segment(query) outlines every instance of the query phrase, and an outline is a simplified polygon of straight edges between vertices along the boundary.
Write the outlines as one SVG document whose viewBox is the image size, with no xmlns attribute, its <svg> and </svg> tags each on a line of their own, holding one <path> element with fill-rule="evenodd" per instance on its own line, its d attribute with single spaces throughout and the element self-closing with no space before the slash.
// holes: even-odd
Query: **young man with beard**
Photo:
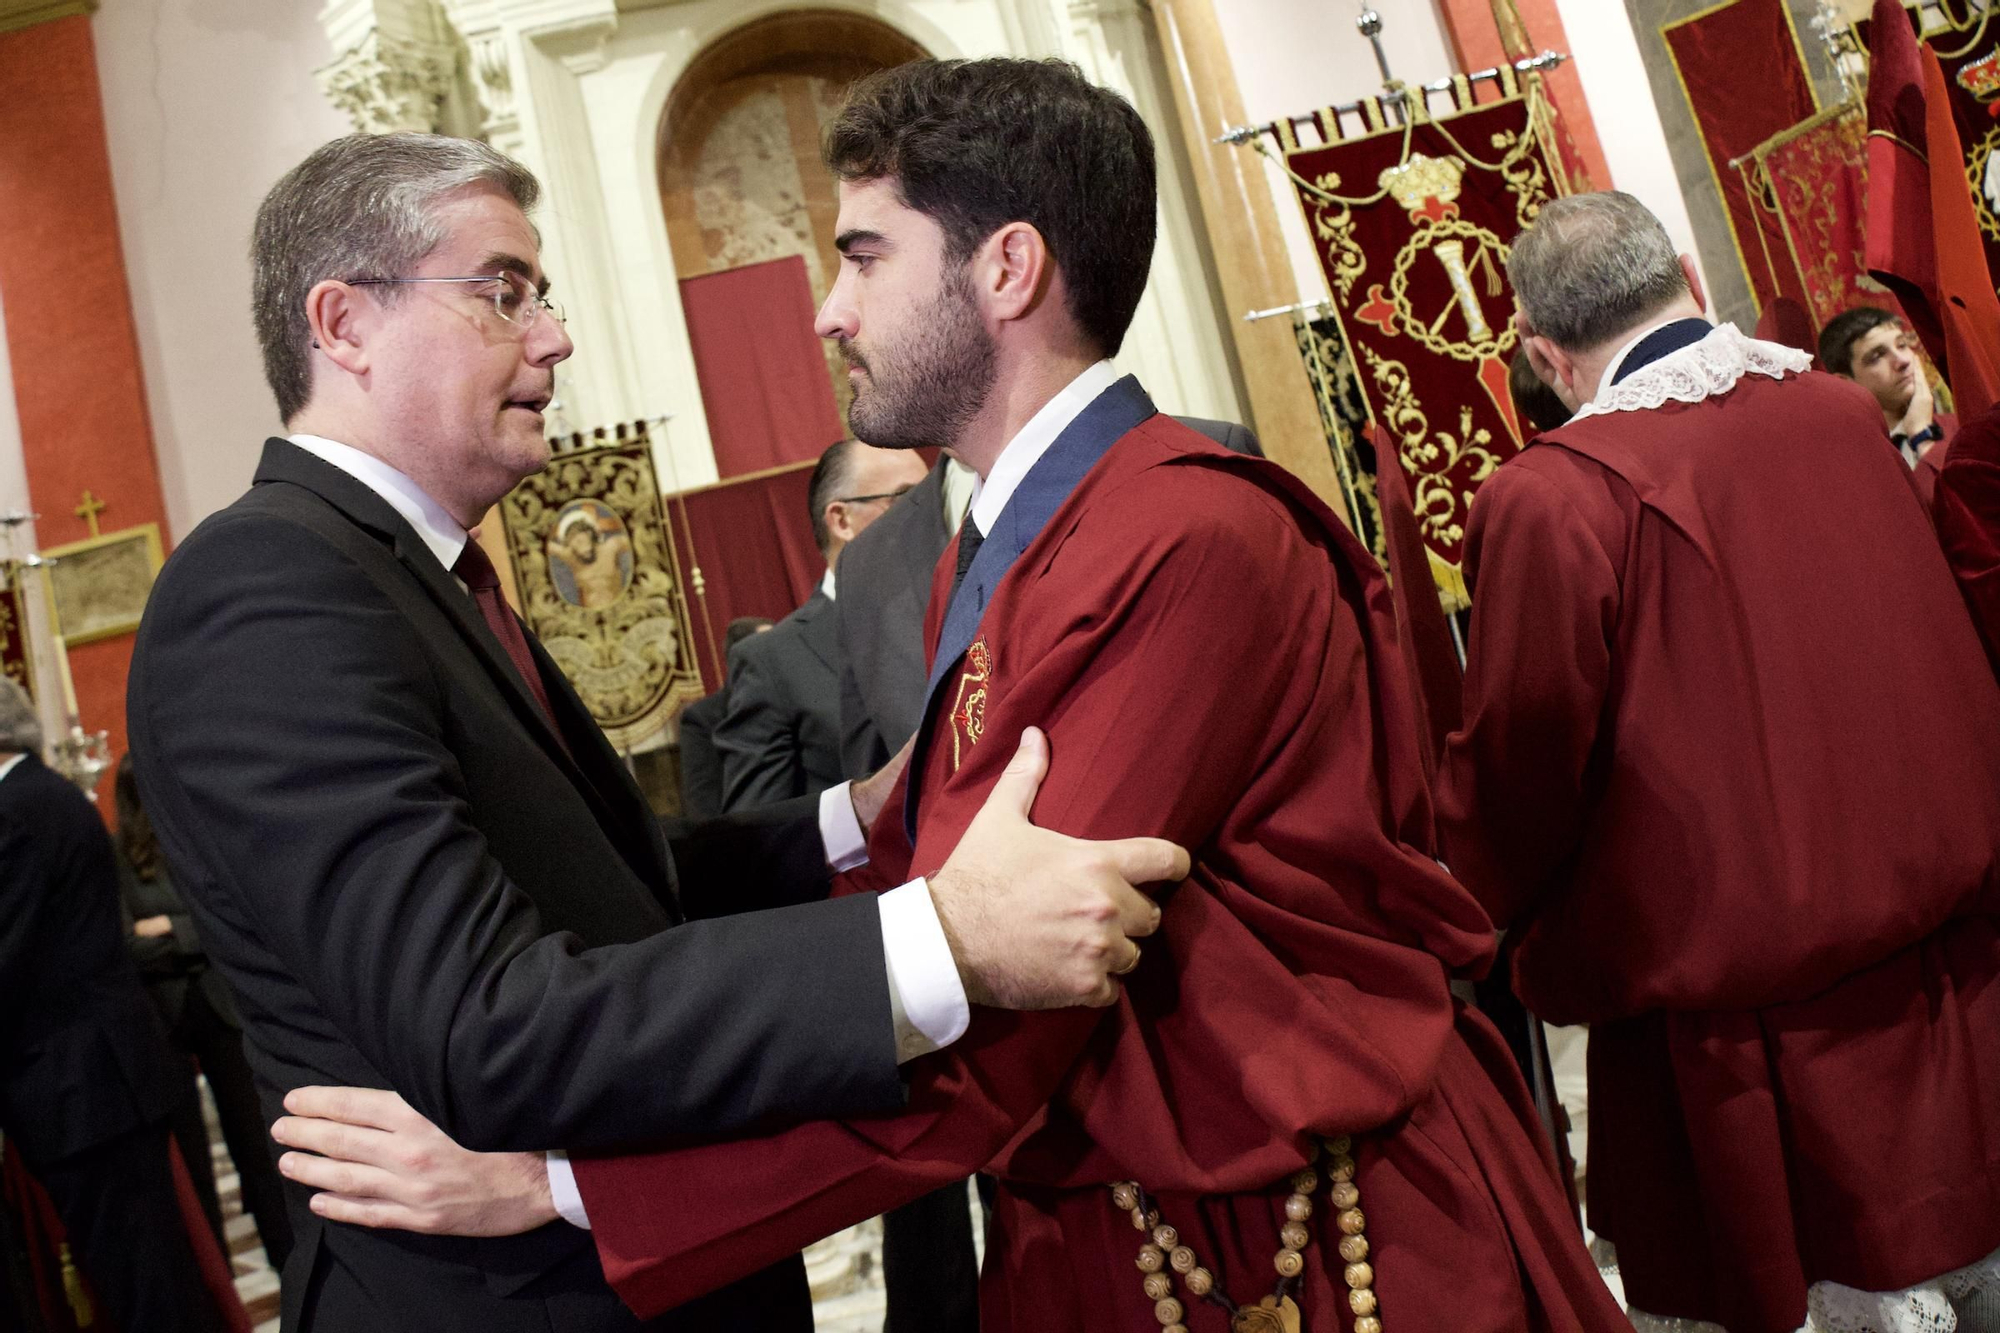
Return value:
<svg viewBox="0 0 2000 1333">
<path fill-rule="evenodd" d="M 1525 1090 L 1487 1023 L 1451 996 L 1452 975 L 1478 974 L 1492 961 L 1491 924 L 1433 858 L 1430 812 L 1382 574 L 1342 524 L 1283 470 L 1221 449 L 1160 413 L 1110 365 L 1144 287 L 1156 221 L 1150 134 L 1131 107 L 1068 65 L 1017 60 L 915 62 L 854 89 L 831 126 L 827 157 L 839 178 L 841 274 L 818 319 L 853 365 L 855 434 L 887 447 L 942 442 L 980 475 L 962 535 L 936 571 L 927 632 L 934 651 L 907 789 L 891 797 L 870 848 L 877 877 L 935 863 L 1044 724 L 1054 753 L 1036 817 L 1075 835 L 1134 822 L 1159 827 L 1195 851 L 1192 876 L 1169 903 L 1116 1008 L 1046 1020 L 981 1015 L 946 1056 L 910 1065 L 910 1106 L 901 1116 L 822 1122 L 748 1141 L 577 1162 L 583 1208 L 610 1278 L 634 1309 L 655 1312 L 981 1167 L 1000 1179 L 983 1290 L 983 1325 L 994 1333 L 1178 1333 L 1242 1329 L 1599 1330 L 1625 1327 L 1569 1217 Z M 377 1181 L 381 1197 L 345 1203 L 396 1225 L 453 1223 L 398 1182 L 287 1158 L 298 1179 Z M 405 1129 L 457 1194 L 481 1169 L 380 1100 L 299 1099 Z M 290 1120 L 279 1129 L 294 1146 L 339 1142 L 337 1130 Z"/>
</svg>

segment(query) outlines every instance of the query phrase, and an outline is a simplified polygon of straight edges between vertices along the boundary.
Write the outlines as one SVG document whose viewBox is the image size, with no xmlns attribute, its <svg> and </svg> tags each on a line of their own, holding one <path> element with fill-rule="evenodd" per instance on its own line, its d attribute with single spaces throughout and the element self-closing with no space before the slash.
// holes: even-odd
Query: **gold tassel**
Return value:
<svg viewBox="0 0 2000 1333">
<path fill-rule="evenodd" d="M 71 1250 L 68 1242 L 62 1242 L 58 1250 L 63 1287 L 77 1327 L 82 1328 L 92 1327 L 94 1321 L 94 1309 L 80 1273 L 74 1264 Z"/>
</svg>

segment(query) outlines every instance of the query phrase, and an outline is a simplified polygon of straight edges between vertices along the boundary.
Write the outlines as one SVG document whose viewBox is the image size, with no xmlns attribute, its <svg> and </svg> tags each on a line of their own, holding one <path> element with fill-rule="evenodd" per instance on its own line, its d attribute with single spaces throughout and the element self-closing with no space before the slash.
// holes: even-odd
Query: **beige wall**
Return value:
<svg viewBox="0 0 2000 1333">
<path fill-rule="evenodd" d="M 279 429 L 249 323 L 248 237 L 255 207 L 275 179 L 317 145 L 348 130 L 314 84 L 313 70 L 333 56 L 307 0 L 116 0 L 99 8 L 93 23 L 120 224 L 165 501 L 175 538 L 246 489 L 263 437 Z"/>
</svg>

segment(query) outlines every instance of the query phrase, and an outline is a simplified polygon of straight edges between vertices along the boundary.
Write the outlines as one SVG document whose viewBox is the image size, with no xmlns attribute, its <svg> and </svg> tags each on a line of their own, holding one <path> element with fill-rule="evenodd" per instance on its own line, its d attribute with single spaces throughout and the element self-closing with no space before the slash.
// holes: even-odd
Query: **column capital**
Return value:
<svg viewBox="0 0 2000 1333">
<path fill-rule="evenodd" d="M 358 132 L 436 131 L 442 128 L 456 85 L 462 44 L 450 22 L 434 0 L 331 0 L 321 9 L 320 22 L 338 56 L 316 72 L 318 82 L 331 103 L 349 118 Z"/>
<path fill-rule="evenodd" d="M 0 0 L 0 33 L 26 28 L 40 23 L 73 16 L 94 14 L 98 6 L 97 0 Z"/>
</svg>

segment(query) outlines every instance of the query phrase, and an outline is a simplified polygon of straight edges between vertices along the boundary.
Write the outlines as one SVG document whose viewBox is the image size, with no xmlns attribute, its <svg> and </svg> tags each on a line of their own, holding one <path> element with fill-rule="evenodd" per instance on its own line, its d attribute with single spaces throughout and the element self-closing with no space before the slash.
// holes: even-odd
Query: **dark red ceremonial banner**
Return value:
<svg viewBox="0 0 2000 1333">
<path fill-rule="evenodd" d="M 1795 276 L 1802 306 L 1815 332 L 1837 313 L 1864 304 L 1902 313 L 1894 297 L 1868 275 L 1866 258 L 1867 186 L 1867 119 L 1862 106 L 1851 102 L 1823 111 L 1765 141 L 1739 164 L 1745 186 L 1777 220 L 1783 247 L 1773 260 Z"/>
<path fill-rule="evenodd" d="M 792 256 L 683 280 L 680 293 L 719 477 L 730 478 L 796 462 L 815 461 L 823 450 L 846 434 L 836 406 L 824 351 L 813 329 L 814 304 L 802 257 Z"/>
<path fill-rule="evenodd" d="M 1981 248 L 1991 280 L 2000 283 L 2000 154 L 2000 41 L 2000 25 L 1978 6 L 1971 4 L 1943 7 L 1932 15 L 1932 23 L 1942 22 L 1944 27 L 1929 34 L 1927 41 L 1940 62 L 1953 121 L 1960 144 L 1959 154 L 1981 237 Z"/>
<path fill-rule="evenodd" d="M 1515 302 L 1505 272 L 1510 240 L 1533 221 L 1542 203 L 1568 189 L 1550 154 L 1549 107 L 1533 75 L 1501 100 L 1441 117 L 1422 116 L 1405 130 L 1392 126 L 1378 99 L 1363 104 L 1370 132 L 1343 139 L 1338 116 L 1322 112 L 1320 126 L 1331 142 L 1309 148 L 1286 142 L 1286 162 L 1319 253 L 1335 316 L 1354 358 L 1370 419 L 1394 441 L 1431 569 L 1450 608 L 1467 605 L 1462 568 L 1464 532 L 1472 499 L 1482 482 L 1524 442 L 1507 383 L 1507 361 L 1518 341 L 1511 320 Z"/>
<path fill-rule="evenodd" d="M 34 685 L 18 566 L 10 562 L 0 562 L 0 675 L 19 684 L 33 697 Z"/>
<path fill-rule="evenodd" d="M 1713 178 L 1725 205 L 1739 259 L 1758 309 L 1775 296 L 1785 295 L 1808 305 L 1795 265 L 1782 262 L 1786 240 L 1777 214 L 1758 200 L 1732 163 L 1774 136 L 1814 116 L 1820 109 L 1803 61 L 1797 35 L 1784 0 L 1729 0 L 1659 29 L 1703 143 Z"/>
<path fill-rule="evenodd" d="M 706 690 L 719 689 L 725 680 L 724 638 L 729 621 L 742 615 L 780 619 L 810 598 L 826 567 L 813 541 L 808 500 L 811 464 L 798 464 L 665 497 L 680 570 L 687 576 L 695 652 Z"/>
</svg>

